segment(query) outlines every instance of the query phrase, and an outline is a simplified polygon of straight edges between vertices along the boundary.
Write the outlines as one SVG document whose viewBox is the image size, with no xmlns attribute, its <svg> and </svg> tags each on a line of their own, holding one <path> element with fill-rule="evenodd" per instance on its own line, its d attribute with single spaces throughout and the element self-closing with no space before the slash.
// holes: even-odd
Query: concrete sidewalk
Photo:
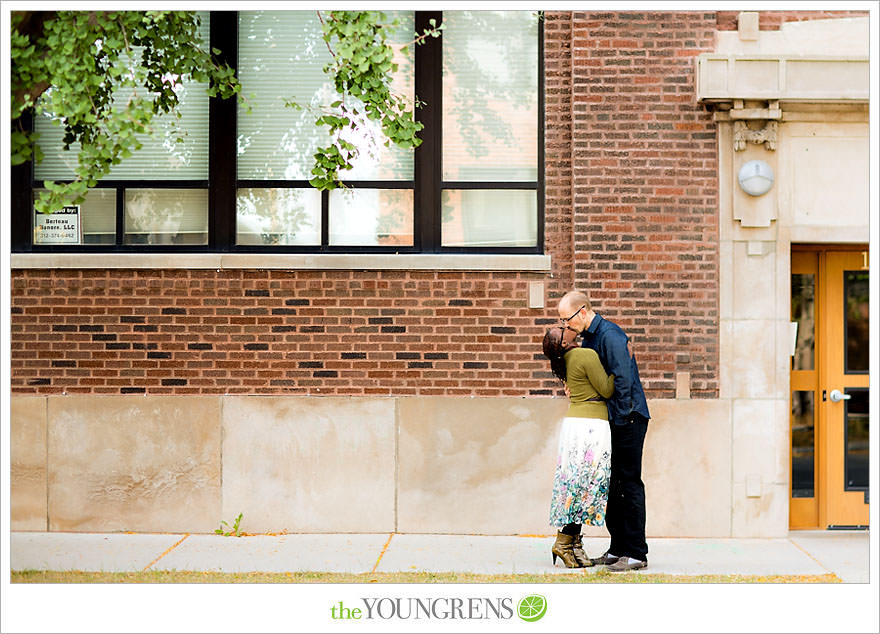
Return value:
<svg viewBox="0 0 880 634">
<path fill-rule="evenodd" d="M 552 537 L 486 536 L 402 534 L 317 534 L 257 535 L 237 538 L 202 534 L 52 533 L 12 532 L 10 570 L 74 570 L 115 572 L 153 570 L 179 570 L 233 572 L 345 572 L 349 573 L 430 571 L 494 574 L 540 573 L 569 574 L 592 574 L 602 567 L 574 570 L 550 566 Z M 864 531 L 797 531 L 784 538 L 649 538 L 649 568 L 633 574 L 659 574 L 823 575 L 832 573 L 847 583 L 869 583 L 869 534 Z M 607 538 L 584 538 L 585 552 L 598 557 L 607 545 Z"/>
</svg>

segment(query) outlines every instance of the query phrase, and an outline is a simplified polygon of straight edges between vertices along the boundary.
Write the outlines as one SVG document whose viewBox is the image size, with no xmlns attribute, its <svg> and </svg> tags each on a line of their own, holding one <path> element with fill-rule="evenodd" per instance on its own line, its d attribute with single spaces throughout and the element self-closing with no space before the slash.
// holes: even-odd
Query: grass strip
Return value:
<svg viewBox="0 0 880 634">
<path fill-rule="evenodd" d="M 594 572 L 578 572 L 559 574 L 490 574 L 414 572 L 380 573 L 268 572 L 228 573 L 218 572 L 177 571 L 101 572 L 21 570 L 11 572 L 11 583 L 35 583 L 39 584 L 60 583 L 108 584 L 113 583 L 166 583 L 189 584 L 246 583 L 366 584 L 370 583 L 405 584 L 457 583 L 466 584 L 534 583 L 547 584 L 596 583 L 619 584 L 705 584 L 709 583 L 726 584 L 843 583 L 835 574 L 817 575 L 676 575 L 635 572 L 629 573 L 612 573 L 602 570 Z"/>
</svg>

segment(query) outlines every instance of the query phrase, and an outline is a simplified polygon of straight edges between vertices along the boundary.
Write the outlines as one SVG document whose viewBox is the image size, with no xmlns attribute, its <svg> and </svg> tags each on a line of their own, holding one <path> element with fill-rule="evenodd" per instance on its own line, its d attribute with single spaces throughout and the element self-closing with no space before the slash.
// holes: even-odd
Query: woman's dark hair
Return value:
<svg viewBox="0 0 880 634">
<path fill-rule="evenodd" d="M 547 331 L 544 337 L 542 346 L 544 355 L 550 360 L 551 370 L 556 377 L 565 383 L 566 377 L 566 367 L 564 357 L 565 353 L 573 347 L 571 342 L 566 344 L 565 339 L 565 329 L 557 326 L 552 328 Z"/>
</svg>

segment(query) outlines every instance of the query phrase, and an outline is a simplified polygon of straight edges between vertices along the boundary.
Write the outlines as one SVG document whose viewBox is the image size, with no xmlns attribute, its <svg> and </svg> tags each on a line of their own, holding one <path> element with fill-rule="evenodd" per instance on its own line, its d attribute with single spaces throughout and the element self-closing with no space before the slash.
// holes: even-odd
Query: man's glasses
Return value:
<svg viewBox="0 0 880 634">
<path fill-rule="evenodd" d="M 568 322 L 573 319 L 579 314 L 582 309 L 586 308 L 586 305 L 582 305 L 571 316 L 567 318 L 564 318 L 560 319 L 560 320 L 563 325 L 567 325 Z"/>
</svg>

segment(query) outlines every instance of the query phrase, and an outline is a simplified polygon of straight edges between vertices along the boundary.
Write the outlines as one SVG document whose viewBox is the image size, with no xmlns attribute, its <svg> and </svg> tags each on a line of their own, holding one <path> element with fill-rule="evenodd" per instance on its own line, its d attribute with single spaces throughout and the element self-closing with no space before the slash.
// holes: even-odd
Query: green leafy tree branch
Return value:
<svg viewBox="0 0 880 634">
<path fill-rule="evenodd" d="M 324 14 L 317 12 L 322 25 L 323 37 L 333 61 L 323 69 L 330 76 L 339 98 L 317 112 L 316 125 L 326 127 L 331 139 L 330 144 L 318 148 L 310 182 L 313 187 L 323 190 L 333 189 L 341 185 L 340 170 L 351 170 L 362 149 L 345 139 L 367 120 L 378 122 L 385 137 L 385 145 L 392 143 L 404 148 L 416 148 L 422 141 L 416 134 L 425 126 L 414 119 L 414 108 L 421 104 L 393 91 L 390 83 L 399 65 L 393 61 L 394 50 L 388 39 L 388 33 L 399 26 L 399 20 L 389 22 L 384 12 L 366 11 L 331 11 Z M 410 45 L 422 44 L 428 37 L 438 38 L 443 27 L 430 20 L 430 27 L 402 47 L 404 54 Z M 299 109 L 304 107 L 294 101 L 288 101 L 288 105 Z"/>
<path fill-rule="evenodd" d="M 93 187 L 117 165 L 142 146 L 137 136 L 150 132 L 154 117 L 168 113 L 180 120 L 178 89 L 184 78 L 208 84 L 208 94 L 226 99 L 235 95 L 244 100 L 233 70 L 215 60 L 220 50 L 207 51 L 198 33 L 200 23 L 197 13 L 182 11 L 41 11 L 11 13 L 12 165 L 42 160 L 38 134 L 23 127 L 22 115 L 49 116 L 64 129 L 64 150 L 79 144 L 74 181 L 67 183 L 44 182 L 45 191 L 35 202 L 36 211 L 47 214 L 65 205 L 82 203 L 89 188 Z M 316 151 L 311 186 L 324 190 L 341 186 L 340 170 L 349 170 L 361 150 L 346 138 L 367 120 L 378 122 L 388 143 L 411 149 L 422 143 L 417 134 L 423 127 L 412 114 L 419 103 L 394 92 L 390 84 L 398 68 L 388 34 L 399 22 L 389 22 L 382 11 L 332 11 L 319 15 L 325 41 L 333 60 L 324 70 L 332 79 L 339 99 L 315 112 L 315 124 L 327 128 L 332 141 Z M 422 44 L 428 37 L 438 37 L 443 27 L 434 23 L 405 46 Z M 130 87 L 130 96 L 123 105 L 118 97 L 123 87 Z M 184 129 L 174 129 L 176 143 L 183 143 Z M 295 101 L 288 104 L 302 109 Z"/>
<path fill-rule="evenodd" d="M 53 12 L 12 12 L 11 19 L 12 112 L 11 165 L 42 159 L 37 135 L 22 126 L 22 114 L 30 111 L 35 117 L 49 115 L 64 128 L 64 150 L 80 144 L 73 183 L 43 182 L 47 190 L 35 202 L 36 211 L 48 214 L 64 205 L 82 203 L 89 187 L 93 187 L 116 165 L 142 146 L 136 135 L 149 133 L 154 116 L 170 113 L 180 119 L 177 89 L 184 78 L 209 84 L 208 94 L 228 98 L 241 92 L 232 68 L 216 62 L 199 37 L 199 17 L 195 12 L 169 11 L 61 11 Z M 120 88 L 131 86 L 131 96 L 126 103 L 116 103 Z M 184 130 L 176 129 L 174 142 L 183 143 Z"/>
</svg>

